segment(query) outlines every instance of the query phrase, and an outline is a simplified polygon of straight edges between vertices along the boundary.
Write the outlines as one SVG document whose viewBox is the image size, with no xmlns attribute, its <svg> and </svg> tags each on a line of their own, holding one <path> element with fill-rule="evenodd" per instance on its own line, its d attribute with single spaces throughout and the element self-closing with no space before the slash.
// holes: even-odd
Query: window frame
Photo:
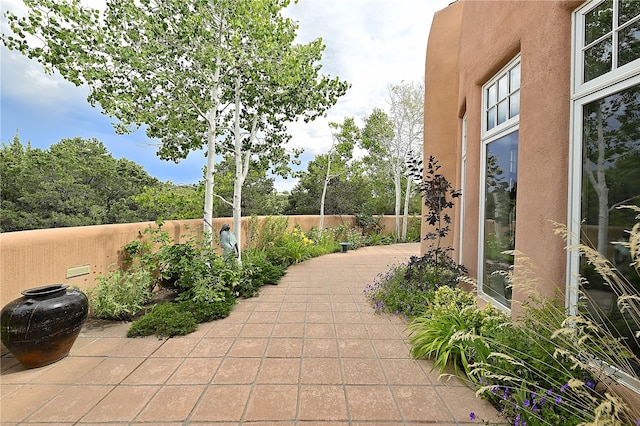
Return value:
<svg viewBox="0 0 640 426">
<path fill-rule="evenodd" d="M 588 1 L 574 11 L 572 17 L 572 56 L 571 85 L 572 89 L 570 105 L 569 148 L 567 224 L 567 246 L 574 247 L 580 243 L 582 210 L 583 138 L 583 114 L 584 106 L 596 100 L 615 94 L 633 86 L 640 85 L 640 58 L 620 67 L 616 67 L 617 53 L 612 53 L 612 70 L 587 82 L 583 82 L 584 70 L 584 44 L 582 39 L 586 14 L 608 0 Z M 571 316 L 576 314 L 579 295 L 580 256 L 578 250 L 566 250 L 566 275 L 565 306 Z M 617 380 L 640 394 L 640 382 L 609 365 L 608 369 L 612 375 L 620 375 Z M 617 42 L 616 28 L 614 24 L 612 46 Z M 617 22 L 616 0 L 614 0 L 614 9 L 613 20 Z"/>
<path fill-rule="evenodd" d="M 520 85 L 517 93 L 521 93 L 521 78 L 522 74 L 521 59 L 520 52 L 514 58 L 482 86 L 482 94 L 481 98 L 482 106 L 481 110 L 482 116 L 481 146 L 480 155 L 480 172 L 479 205 L 478 218 L 479 222 L 478 231 L 478 238 L 477 293 L 480 298 L 486 301 L 490 301 L 495 307 L 509 314 L 512 309 L 484 291 L 485 255 L 485 220 L 486 198 L 487 150 L 489 144 L 505 136 L 514 132 L 519 131 L 520 113 L 512 117 L 490 129 L 487 129 L 487 89 L 497 81 L 506 75 L 516 66 L 520 66 Z M 509 97 L 515 92 L 509 91 Z"/>
<path fill-rule="evenodd" d="M 640 22 L 640 18 L 635 18 L 618 27 L 618 0 L 613 0 L 612 31 L 612 70 L 591 80 L 584 82 L 584 58 L 585 44 L 583 39 L 585 23 L 585 18 L 587 14 L 608 0 L 600 0 L 598 1 L 588 1 L 582 6 L 574 11 L 572 18 L 573 31 L 572 32 L 572 66 L 573 94 L 581 96 L 601 88 L 601 86 L 605 86 L 612 80 L 622 80 L 630 77 L 636 74 L 640 58 L 619 67 L 617 65 L 618 51 L 617 46 L 619 30 L 626 28 L 635 22 Z M 593 41 L 588 45 L 592 45 L 602 38 Z"/>
</svg>

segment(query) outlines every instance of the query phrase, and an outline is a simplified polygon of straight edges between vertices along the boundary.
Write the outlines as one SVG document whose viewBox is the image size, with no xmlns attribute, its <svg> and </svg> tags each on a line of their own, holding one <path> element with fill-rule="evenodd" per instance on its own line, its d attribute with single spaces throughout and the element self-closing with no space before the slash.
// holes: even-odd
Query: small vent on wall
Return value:
<svg viewBox="0 0 640 426">
<path fill-rule="evenodd" d="M 66 274 L 66 279 L 75 277 L 89 274 L 90 268 L 90 264 L 85 264 L 87 265 L 84 265 L 68 268 Z"/>
</svg>

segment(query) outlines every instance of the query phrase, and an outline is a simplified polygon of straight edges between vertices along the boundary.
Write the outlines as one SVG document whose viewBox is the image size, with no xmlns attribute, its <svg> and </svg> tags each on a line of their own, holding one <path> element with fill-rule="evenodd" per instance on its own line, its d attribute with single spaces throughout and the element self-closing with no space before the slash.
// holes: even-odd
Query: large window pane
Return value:
<svg viewBox="0 0 640 426">
<path fill-rule="evenodd" d="M 640 58 L 640 21 L 636 21 L 619 32 L 618 41 L 618 66 L 622 66 L 639 58 Z M 640 0 L 636 3 L 640 6 Z"/>
<path fill-rule="evenodd" d="M 517 178 L 518 132 L 516 131 L 486 145 L 485 207 L 484 216 L 484 272 L 482 287 L 484 293 L 510 308 L 511 289 L 502 272 L 508 271 L 513 264 L 513 256 L 502 252 L 515 249 L 515 225 Z"/>
<path fill-rule="evenodd" d="M 608 0 L 592 10 L 585 15 L 585 30 L 584 35 L 585 45 L 589 44 L 612 31 L 613 17 L 613 4 L 612 0 Z"/>
<path fill-rule="evenodd" d="M 616 208 L 622 205 L 640 205 L 640 86 L 635 86 L 587 104 L 583 109 L 583 149 L 581 241 L 595 249 L 610 260 L 632 285 L 626 289 L 614 288 L 605 282 L 595 268 L 582 262 L 581 273 L 586 279 L 583 289 L 594 304 L 586 305 L 592 309 L 598 308 L 605 324 L 628 342 L 636 354 L 640 355 L 638 340 L 634 335 L 633 324 L 626 321 L 627 317 L 617 306 L 618 297 L 625 292 L 640 292 L 640 279 L 630 263 L 629 249 L 618 243 L 628 241 L 630 229 L 636 221 L 634 211 Z"/>
</svg>

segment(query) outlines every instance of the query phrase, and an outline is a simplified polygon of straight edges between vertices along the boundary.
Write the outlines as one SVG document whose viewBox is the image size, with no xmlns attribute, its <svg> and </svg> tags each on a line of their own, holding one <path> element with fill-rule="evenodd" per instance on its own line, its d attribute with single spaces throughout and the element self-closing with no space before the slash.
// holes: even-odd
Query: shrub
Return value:
<svg viewBox="0 0 640 426">
<path fill-rule="evenodd" d="M 127 337 L 133 337 L 153 335 L 160 337 L 169 337 L 181 335 L 186 335 L 196 330 L 199 323 L 207 322 L 227 317 L 236 302 L 236 298 L 228 298 L 215 302 L 197 302 L 192 300 L 188 300 L 180 302 L 168 302 L 155 305 L 142 317 L 132 323 L 127 333 Z"/>
<path fill-rule="evenodd" d="M 422 316 L 413 319 L 407 328 L 410 332 L 409 342 L 412 346 L 411 353 L 415 358 L 428 357 L 434 359 L 434 368 L 438 367 L 441 374 L 449 363 L 459 375 L 468 374 L 470 370 L 470 365 L 474 358 L 479 357 L 485 359 L 490 351 L 483 337 L 508 321 L 507 317 L 488 304 L 482 311 L 478 309 L 474 296 L 470 293 L 460 289 L 454 289 L 447 287 L 440 287 L 435 291 L 433 299 Z M 458 372 L 461 366 L 463 371 Z"/>
<path fill-rule="evenodd" d="M 127 337 L 132 337 L 154 335 L 161 337 L 170 337 L 180 335 L 187 335 L 197 329 L 197 322 L 191 312 L 182 310 L 179 305 L 172 303 L 164 303 L 155 306 L 141 318 L 132 323 L 127 333 Z"/>
<path fill-rule="evenodd" d="M 279 280 L 286 272 L 285 268 L 278 265 L 274 265 L 268 261 L 267 257 L 264 252 L 251 249 L 242 252 L 242 260 L 241 275 L 236 291 L 240 297 L 252 297 L 256 295 L 260 287 L 267 284 L 273 285 L 277 284 Z"/>
<path fill-rule="evenodd" d="M 129 320 L 140 311 L 144 308 L 145 303 L 149 300 L 153 286 L 154 280 L 150 272 L 140 268 L 139 270 L 127 271 L 116 270 L 106 275 L 100 275 L 96 277 L 97 285 L 88 291 L 89 300 L 94 316 L 98 318 L 118 320 Z"/>
</svg>

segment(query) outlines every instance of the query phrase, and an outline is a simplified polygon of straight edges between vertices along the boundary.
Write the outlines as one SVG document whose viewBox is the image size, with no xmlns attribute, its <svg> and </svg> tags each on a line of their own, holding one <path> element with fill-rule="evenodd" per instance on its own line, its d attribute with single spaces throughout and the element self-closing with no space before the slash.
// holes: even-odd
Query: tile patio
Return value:
<svg viewBox="0 0 640 426">
<path fill-rule="evenodd" d="M 410 359 L 402 318 L 376 314 L 363 296 L 363 289 L 379 273 L 419 252 L 419 243 L 364 248 L 319 257 L 291 267 L 278 285 L 263 287 L 259 297 L 241 300 L 228 318 L 200 325 L 197 331 L 187 336 L 164 339 L 153 337 L 130 339 L 125 337 L 128 324 L 88 322 L 67 358 L 48 366 L 26 371 L 10 354 L 1 357 L 0 394 L 0 423 L 5 426 L 22 425 L 307 425 L 389 425 L 434 424 L 444 426 L 471 424 L 469 413 L 473 411 L 480 418 L 494 422 L 500 421 L 495 409 L 456 379 L 441 380 L 429 361 Z"/>
</svg>

